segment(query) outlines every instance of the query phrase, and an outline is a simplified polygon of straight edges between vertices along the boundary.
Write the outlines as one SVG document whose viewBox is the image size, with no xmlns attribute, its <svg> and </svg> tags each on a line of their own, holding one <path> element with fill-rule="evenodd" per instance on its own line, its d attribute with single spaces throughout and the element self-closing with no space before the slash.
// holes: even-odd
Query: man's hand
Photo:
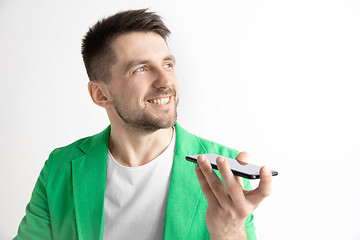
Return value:
<svg viewBox="0 0 360 240">
<path fill-rule="evenodd" d="M 263 199 L 270 195 L 271 191 L 271 183 L 272 177 L 270 169 L 265 166 L 261 168 L 260 175 L 260 181 L 259 186 L 255 190 L 249 191 L 245 190 L 241 183 L 242 178 L 233 175 L 227 162 L 224 157 L 217 157 L 217 163 L 218 169 L 222 177 L 224 185 L 212 169 L 211 165 L 204 155 L 200 155 L 197 159 L 198 164 L 195 169 L 200 184 L 208 203 L 208 206 L 205 219 L 207 227 L 209 231 L 211 239 L 247 239 L 245 228 L 245 223 L 246 219 L 257 207 Z M 241 152 L 235 160 L 247 162 L 248 156 L 247 152 Z"/>
</svg>

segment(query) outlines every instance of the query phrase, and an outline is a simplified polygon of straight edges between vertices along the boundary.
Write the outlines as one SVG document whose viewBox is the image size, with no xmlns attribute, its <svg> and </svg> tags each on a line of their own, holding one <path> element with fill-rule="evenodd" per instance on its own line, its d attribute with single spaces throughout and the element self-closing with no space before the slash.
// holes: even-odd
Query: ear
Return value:
<svg viewBox="0 0 360 240">
<path fill-rule="evenodd" d="M 90 81 L 88 84 L 88 90 L 91 97 L 94 103 L 101 107 L 106 108 L 110 108 L 112 105 L 112 103 L 110 99 L 110 95 L 108 92 L 104 83 L 96 81 Z"/>
</svg>

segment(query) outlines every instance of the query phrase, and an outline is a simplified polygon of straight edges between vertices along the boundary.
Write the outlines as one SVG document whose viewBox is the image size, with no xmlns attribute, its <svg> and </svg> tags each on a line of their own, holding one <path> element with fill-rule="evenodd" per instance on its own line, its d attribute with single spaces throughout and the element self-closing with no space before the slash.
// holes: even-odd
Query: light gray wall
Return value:
<svg viewBox="0 0 360 240">
<path fill-rule="evenodd" d="M 120 10 L 148 7 L 162 15 L 172 32 L 170 47 L 177 60 L 177 70 L 180 88 L 179 122 L 183 127 L 201 136 L 250 153 L 250 162 L 265 164 L 279 171 L 279 176 L 275 177 L 273 193 L 255 212 L 255 222 L 259 239 L 360 239 L 359 221 L 360 209 L 359 177 L 360 159 L 360 70 L 360 2 L 355 0 L 314 0 L 292 1 L 285 0 L 213 1 L 163 1 L 130 0 L 126 1 L 25 1 L 1 0 L 0 5 L 0 100 L 1 106 L 0 131 L 0 185 L 1 189 L 0 220 L 0 239 L 9 239 L 15 235 L 39 173 L 48 155 L 54 148 L 66 145 L 79 138 L 97 133 L 107 126 L 108 122 L 105 111 L 93 104 L 87 92 L 87 78 L 80 54 L 81 39 L 89 27 L 99 19 Z"/>
</svg>

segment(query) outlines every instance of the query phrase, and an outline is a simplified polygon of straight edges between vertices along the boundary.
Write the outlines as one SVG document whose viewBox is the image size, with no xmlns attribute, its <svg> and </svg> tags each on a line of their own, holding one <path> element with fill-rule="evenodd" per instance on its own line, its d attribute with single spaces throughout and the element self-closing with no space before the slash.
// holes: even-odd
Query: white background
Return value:
<svg viewBox="0 0 360 240">
<path fill-rule="evenodd" d="M 360 150 L 360 2 L 355 0 L 291 0 L 183 1 L 147 0 L 105 1 L 20 1 L 0 0 L 0 99 L 1 107 L 0 130 L 0 185 L 1 189 L 0 220 L 0 239 L 9 239 L 15 235 L 39 173 L 50 152 L 55 148 L 100 131 L 109 125 L 105 111 L 92 103 L 87 91 L 87 77 L 80 53 L 81 40 L 87 29 L 99 19 L 121 10 L 149 7 L 160 14 L 172 32 L 169 43 L 172 52 L 177 59 L 177 71 L 180 87 L 179 122 L 187 130 L 230 147 L 249 152 L 251 162 L 261 165 L 265 164 L 277 170 L 280 174 L 273 179 L 273 194 L 254 211 L 258 239 L 360 239 L 360 192 L 359 188 Z"/>
</svg>

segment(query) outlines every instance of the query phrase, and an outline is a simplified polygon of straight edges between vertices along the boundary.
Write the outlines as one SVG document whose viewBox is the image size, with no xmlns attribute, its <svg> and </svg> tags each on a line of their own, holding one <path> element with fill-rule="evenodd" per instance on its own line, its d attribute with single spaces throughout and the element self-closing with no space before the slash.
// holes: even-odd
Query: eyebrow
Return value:
<svg viewBox="0 0 360 240">
<path fill-rule="evenodd" d="M 133 59 L 135 60 L 132 60 L 127 64 L 126 68 L 126 72 L 127 72 L 135 66 L 145 64 L 149 64 L 151 61 L 143 59 Z M 163 61 L 169 61 L 169 60 L 173 62 L 175 65 L 175 58 L 174 56 L 170 54 L 165 57 L 164 57 Z"/>
<path fill-rule="evenodd" d="M 171 55 L 166 56 L 164 59 L 165 61 L 168 60 L 172 61 L 175 65 L 176 61 L 174 56 L 170 54 Z"/>
</svg>

